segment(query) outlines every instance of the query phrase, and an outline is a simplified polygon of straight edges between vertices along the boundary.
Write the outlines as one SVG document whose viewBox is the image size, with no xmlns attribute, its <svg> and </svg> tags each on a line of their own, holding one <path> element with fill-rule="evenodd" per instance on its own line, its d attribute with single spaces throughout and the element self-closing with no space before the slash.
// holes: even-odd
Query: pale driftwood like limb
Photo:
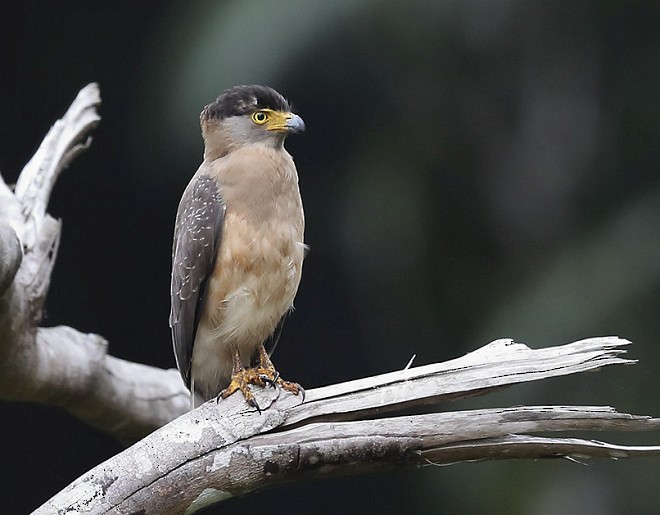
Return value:
<svg viewBox="0 0 660 515">
<path fill-rule="evenodd" d="M 52 126 L 34 155 L 22 170 L 14 189 L 15 196 L 22 206 L 22 220 L 15 228 L 20 239 L 27 248 L 35 247 L 39 237 L 39 227 L 46 216 L 46 211 L 52 190 L 59 175 L 77 155 L 89 147 L 91 140 L 90 133 L 100 121 L 96 108 L 101 103 L 99 87 L 95 84 L 90 84 L 81 90 L 63 117 Z"/>
<path fill-rule="evenodd" d="M 565 457 L 569 458 L 647 456 L 660 455 L 660 446 L 630 447 L 577 439 L 533 437 L 526 433 L 577 430 L 603 430 L 634 431 L 660 429 L 659 419 L 617 413 L 612 408 L 547 406 L 476 410 L 381 418 L 383 412 L 476 395 L 511 384 L 597 369 L 607 365 L 632 363 L 620 356 L 627 341 L 613 337 L 589 339 L 558 347 L 533 350 L 509 340 L 499 340 L 463 357 L 449 362 L 419 367 L 312 390 L 305 400 L 273 389 L 255 390 L 259 404 L 266 408 L 260 413 L 248 407 L 239 394 L 217 404 L 212 401 L 184 415 L 79 478 L 37 510 L 35 514 L 53 514 L 75 509 L 83 513 L 191 513 L 209 504 L 282 483 L 328 475 L 355 474 L 407 464 L 420 465 L 487 459 Z"/>
<path fill-rule="evenodd" d="M 317 389 L 309 392 L 306 398 L 305 418 L 349 411 L 356 415 L 360 407 L 370 410 L 378 408 L 382 411 L 405 408 L 412 400 L 417 405 L 424 402 L 431 403 L 457 398 L 484 394 L 495 388 L 548 377 L 566 375 L 593 369 L 612 364 L 633 364 L 634 361 L 620 357 L 629 341 L 615 337 L 596 337 L 557 347 L 533 349 L 509 339 L 496 340 L 462 357 L 441 363 L 406 369 L 377 376 L 379 382 L 375 383 L 373 377 Z M 317 400 L 325 400 L 320 413 L 314 412 Z M 400 388 L 401 384 L 408 384 L 415 379 L 415 389 Z M 296 422 L 298 416 L 294 411 L 291 422 Z M 544 368 L 538 368 L 536 363 L 544 363 Z M 453 373 L 448 376 L 443 375 L 449 371 Z M 438 384 L 442 393 L 438 396 Z"/>
<path fill-rule="evenodd" d="M 13 192 L 0 177 L 0 398 L 6 400 L 36 402 L 60 406 L 92 425 L 124 441 L 132 442 L 168 422 L 188 409 L 188 394 L 176 370 L 163 370 L 120 360 L 107 355 L 107 342 L 98 335 L 81 333 L 69 327 L 38 328 L 43 303 L 46 296 L 60 238 L 60 223 L 45 212 L 53 186 L 60 173 L 90 142 L 90 133 L 100 119 L 96 109 L 101 100 L 97 84 L 90 84 L 81 90 L 64 117 L 53 125 L 35 154 L 22 171 Z"/>
</svg>

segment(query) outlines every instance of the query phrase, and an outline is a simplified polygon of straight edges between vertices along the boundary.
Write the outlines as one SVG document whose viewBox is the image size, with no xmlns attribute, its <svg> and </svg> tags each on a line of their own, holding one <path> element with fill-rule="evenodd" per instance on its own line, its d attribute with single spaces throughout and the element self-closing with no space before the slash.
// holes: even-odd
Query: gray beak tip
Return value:
<svg viewBox="0 0 660 515">
<path fill-rule="evenodd" d="M 303 120 L 299 115 L 293 114 L 291 118 L 287 121 L 286 125 L 290 133 L 300 133 L 305 131 L 305 124 Z"/>
</svg>

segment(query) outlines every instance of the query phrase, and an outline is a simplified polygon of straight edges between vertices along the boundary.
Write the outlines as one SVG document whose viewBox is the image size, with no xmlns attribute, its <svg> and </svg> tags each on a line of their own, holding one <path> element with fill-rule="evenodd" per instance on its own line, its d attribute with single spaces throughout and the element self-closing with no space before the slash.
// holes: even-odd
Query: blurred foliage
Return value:
<svg viewBox="0 0 660 515">
<path fill-rule="evenodd" d="M 269 83 L 291 99 L 308 126 L 306 135 L 286 142 L 298 165 L 307 218 L 307 242 L 311 245 L 301 289 L 274 360 L 284 375 L 309 387 L 401 368 L 415 352 L 418 364 L 455 357 L 498 337 L 511 337 L 534 346 L 552 345 L 594 335 L 615 334 L 632 339 L 631 356 L 642 361 L 635 367 L 517 387 L 496 396 L 453 405 L 449 408 L 530 403 L 612 404 L 621 410 L 659 415 L 660 398 L 654 364 L 659 363 L 657 301 L 660 290 L 660 108 L 657 99 L 660 88 L 660 4 L 656 2 L 548 1 L 285 1 L 209 2 L 17 3 L 3 20 L 3 45 L 8 62 L 0 102 L 0 170 L 7 179 L 15 177 L 45 131 L 87 81 L 101 82 L 103 121 L 90 152 L 75 163 L 57 187 L 50 210 L 64 219 L 63 241 L 48 304 L 47 324 L 64 323 L 108 337 L 114 355 L 160 366 L 174 366 L 167 325 L 171 227 L 180 193 L 202 158 L 197 114 L 225 88 L 238 83 Z M 660 509 L 657 460 L 578 465 L 568 462 L 467 464 L 297 485 L 232 502 L 212 513 L 280 512 L 295 513 L 461 513 L 580 514 L 657 513 Z M 27 406 L 9 406 L 4 441 L 13 440 L 6 452 L 5 484 L 33 488 L 34 468 L 51 461 L 54 480 L 43 480 L 30 499 L 5 498 L 17 514 L 33 507 L 119 447 L 64 415 Z M 49 427 L 48 448 L 43 447 L 43 427 Z"/>
</svg>

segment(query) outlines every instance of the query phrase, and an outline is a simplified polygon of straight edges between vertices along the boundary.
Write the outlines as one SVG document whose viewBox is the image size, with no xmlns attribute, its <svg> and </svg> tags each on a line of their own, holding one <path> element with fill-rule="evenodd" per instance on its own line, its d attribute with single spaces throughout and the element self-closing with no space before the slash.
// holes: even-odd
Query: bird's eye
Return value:
<svg viewBox="0 0 660 515">
<path fill-rule="evenodd" d="M 269 118 L 269 116 L 266 112 L 262 111 L 257 111 L 252 114 L 252 119 L 254 123 L 261 125 L 267 122 Z"/>
</svg>

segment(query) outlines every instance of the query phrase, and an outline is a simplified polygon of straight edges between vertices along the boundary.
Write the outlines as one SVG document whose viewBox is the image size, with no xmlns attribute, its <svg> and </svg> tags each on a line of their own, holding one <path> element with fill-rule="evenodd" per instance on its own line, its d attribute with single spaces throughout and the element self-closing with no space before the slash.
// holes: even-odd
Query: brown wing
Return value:
<svg viewBox="0 0 660 515">
<path fill-rule="evenodd" d="M 213 270 L 216 254 L 221 242 L 223 221 L 226 209 L 216 182 L 211 176 L 197 173 L 184 192 L 178 208 L 174 233 L 172 260 L 170 324 L 177 366 L 186 385 L 189 389 L 191 378 L 190 371 L 193 348 L 196 331 L 205 298 L 205 289 L 207 280 Z"/>
</svg>

